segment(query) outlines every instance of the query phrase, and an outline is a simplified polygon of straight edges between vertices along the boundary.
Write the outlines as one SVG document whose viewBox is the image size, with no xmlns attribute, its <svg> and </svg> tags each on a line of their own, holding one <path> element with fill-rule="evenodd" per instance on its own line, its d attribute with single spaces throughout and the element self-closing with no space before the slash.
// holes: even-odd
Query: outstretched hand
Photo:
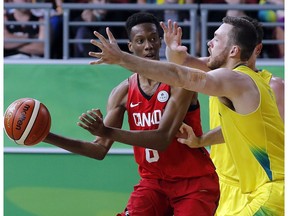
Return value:
<svg viewBox="0 0 288 216">
<path fill-rule="evenodd" d="M 202 147 L 199 145 L 200 139 L 200 138 L 196 136 L 191 126 L 188 125 L 184 123 L 183 122 L 176 136 L 178 137 L 177 141 L 183 144 L 185 144 L 189 146 L 191 148 L 197 148 Z"/>
<path fill-rule="evenodd" d="M 93 109 L 89 111 L 86 111 L 88 112 L 82 114 L 79 118 L 80 122 L 79 122 L 76 124 L 89 132 L 93 135 L 98 136 L 104 136 L 105 134 L 106 129 L 107 129 L 103 122 L 103 116 L 100 110 L 101 109 Z"/>
<path fill-rule="evenodd" d="M 167 27 L 164 23 L 165 22 L 160 22 L 160 24 L 164 32 L 164 41 L 166 44 L 166 45 L 170 50 L 179 54 L 180 53 L 185 53 L 187 52 L 187 48 L 188 47 L 180 45 L 182 44 L 181 37 L 182 39 L 182 28 L 178 26 L 177 22 L 172 22 L 169 18 L 168 23 Z"/>
<path fill-rule="evenodd" d="M 119 47 L 116 40 L 113 35 L 109 28 L 107 26 L 106 31 L 109 41 L 102 35 L 98 32 L 94 30 L 94 35 L 100 40 L 98 41 L 93 39 L 89 42 L 95 46 L 101 49 L 102 52 L 89 52 L 89 56 L 97 58 L 99 59 L 91 62 L 89 63 L 92 64 L 100 64 L 104 63 L 109 64 L 119 64 L 121 61 L 123 53 Z"/>
</svg>

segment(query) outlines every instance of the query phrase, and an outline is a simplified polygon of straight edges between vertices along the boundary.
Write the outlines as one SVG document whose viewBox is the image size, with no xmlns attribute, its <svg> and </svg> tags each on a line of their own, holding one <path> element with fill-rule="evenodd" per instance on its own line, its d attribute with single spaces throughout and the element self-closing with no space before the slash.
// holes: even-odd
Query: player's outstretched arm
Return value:
<svg viewBox="0 0 288 216">
<path fill-rule="evenodd" d="M 94 141 L 90 142 L 66 137 L 52 133 L 49 133 L 47 137 L 45 138 L 43 142 L 45 142 L 61 148 L 76 154 L 100 160 L 103 160 L 107 154 L 112 145 L 114 141 L 103 137 L 96 137 Z M 102 118 L 102 114 L 99 109 L 96 109 L 96 113 Z"/>
<path fill-rule="evenodd" d="M 50 133 L 44 141 L 74 153 L 93 158 L 100 160 L 104 159 L 112 145 L 114 141 L 110 139 L 103 137 L 96 137 L 93 142 L 88 142 L 80 140 L 76 140 L 54 134 Z M 107 106 L 107 113 L 105 119 L 105 124 L 111 126 L 121 128 L 122 126 L 125 110 L 126 110 L 125 105 L 125 97 L 128 91 L 128 84 L 127 80 L 123 81 L 123 82 L 113 89 L 108 99 Z M 102 114 L 100 109 L 94 109 L 95 113 L 102 119 Z"/>
<path fill-rule="evenodd" d="M 50 132 L 43 142 L 48 143 L 53 145 L 71 152 L 77 154 L 96 159 L 101 160 L 105 157 L 107 153 L 110 148 L 109 145 L 111 146 L 113 142 L 105 145 L 106 144 L 101 144 L 100 140 L 92 142 L 91 142 L 80 140 L 73 139 L 59 135 Z M 104 139 L 102 143 L 106 143 L 104 141 Z"/>
<path fill-rule="evenodd" d="M 178 141 L 178 142 L 188 145 L 191 148 L 196 148 L 209 146 L 211 145 L 224 143 L 224 139 L 222 133 L 221 127 L 218 127 L 212 130 L 211 130 L 199 137 L 196 137 L 196 136 L 191 127 L 192 126 L 186 125 L 188 124 L 183 123 L 179 130 L 178 135 L 177 133 Z"/>
<path fill-rule="evenodd" d="M 103 52 L 89 52 L 89 56 L 99 58 L 96 60 L 89 63 L 92 64 L 100 64 L 104 63 L 111 64 L 117 64 L 128 69 L 129 70 L 145 76 L 153 80 L 166 83 L 173 86 L 178 87 L 184 88 L 191 91 L 202 92 L 200 93 L 215 95 L 216 91 L 215 90 L 219 89 L 219 86 L 215 85 L 216 83 L 205 84 L 209 75 L 212 79 L 211 73 L 207 73 L 203 71 L 196 69 L 174 64 L 175 63 L 157 61 L 146 59 L 141 58 L 130 54 L 126 52 L 121 51 L 111 31 L 107 27 L 106 31 L 109 39 L 109 41 L 107 41 L 104 36 L 99 33 L 95 31 L 94 34 L 101 41 L 92 40 L 91 43 L 96 46 L 100 48 Z M 219 92 L 219 94 L 223 95 L 223 92 Z M 210 82 L 214 80 L 214 78 L 209 81 Z"/>
</svg>

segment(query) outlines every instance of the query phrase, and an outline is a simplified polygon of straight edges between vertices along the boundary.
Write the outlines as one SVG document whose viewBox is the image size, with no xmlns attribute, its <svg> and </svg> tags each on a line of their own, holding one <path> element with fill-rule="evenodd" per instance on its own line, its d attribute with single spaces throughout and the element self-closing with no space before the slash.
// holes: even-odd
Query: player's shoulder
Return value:
<svg viewBox="0 0 288 216">
<path fill-rule="evenodd" d="M 122 91 L 126 89 L 128 89 L 129 85 L 129 83 L 128 79 L 126 79 L 124 80 L 117 85 L 117 86 L 112 89 L 112 92 L 118 91 Z"/>
<path fill-rule="evenodd" d="M 284 79 L 283 79 L 280 77 L 272 76 L 271 81 L 272 83 L 272 81 L 276 83 L 283 84 L 284 84 Z"/>
<path fill-rule="evenodd" d="M 113 88 L 110 94 L 110 98 L 121 98 L 125 97 L 128 93 L 129 84 L 128 79 L 123 80 L 120 84 L 119 84 L 115 87 Z"/>
<path fill-rule="evenodd" d="M 272 88 L 276 88 L 283 89 L 284 87 L 284 79 L 280 78 L 281 77 L 272 76 L 271 80 L 270 81 L 270 85 Z"/>
</svg>

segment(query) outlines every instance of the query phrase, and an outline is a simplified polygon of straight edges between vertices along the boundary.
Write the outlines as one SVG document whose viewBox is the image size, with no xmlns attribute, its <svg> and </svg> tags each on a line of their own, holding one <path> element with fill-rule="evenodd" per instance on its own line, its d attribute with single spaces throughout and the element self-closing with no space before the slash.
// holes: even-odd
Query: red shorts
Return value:
<svg viewBox="0 0 288 216">
<path fill-rule="evenodd" d="M 153 179 L 141 179 L 139 184 L 134 187 L 134 190 L 131 195 L 126 208 L 124 212 L 117 215 L 126 216 L 198 216 L 213 216 L 216 210 L 220 196 L 218 175 L 214 173 L 205 176 L 174 181 L 169 181 Z"/>
</svg>

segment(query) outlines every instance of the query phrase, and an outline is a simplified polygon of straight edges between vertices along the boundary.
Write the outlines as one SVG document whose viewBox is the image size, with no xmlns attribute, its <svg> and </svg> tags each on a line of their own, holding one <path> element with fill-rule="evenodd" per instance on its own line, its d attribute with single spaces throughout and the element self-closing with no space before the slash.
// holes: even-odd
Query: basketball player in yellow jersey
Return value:
<svg viewBox="0 0 288 216">
<path fill-rule="evenodd" d="M 248 196 L 247 194 L 243 194 L 239 185 L 239 178 L 232 158 L 226 145 L 222 144 L 220 145 L 212 145 L 211 148 L 211 157 L 216 167 L 219 177 L 221 192 L 220 200 L 216 215 L 237 215 L 237 212 L 241 211 L 243 207 L 249 203 Z M 168 22 L 168 27 L 164 26 L 164 39 L 166 43 L 166 54 L 170 62 L 171 61 L 193 67 L 198 67 L 203 70 L 207 71 L 209 70 L 206 65 L 207 61 L 207 58 L 201 58 L 201 62 L 199 59 L 189 55 L 186 51 L 185 47 L 181 46 L 181 30 L 175 22 L 173 27 L 171 22 Z M 266 70 L 259 71 L 256 67 L 256 59 L 261 52 L 262 46 L 263 31 L 262 27 L 257 21 L 248 17 L 244 17 L 254 25 L 257 30 L 258 35 L 257 40 L 257 45 L 254 50 L 254 51 L 247 64 L 250 68 L 257 72 L 273 90 L 275 94 L 279 112 L 284 121 L 284 81 L 278 77 L 272 77 L 272 74 Z M 211 129 L 218 127 L 220 124 L 219 112 L 217 107 L 213 106 L 213 102 L 218 101 L 217 97 L 210 97 L 210 123 Z"/>
<path fill-rule="evenodd" d="M 237 215 L 237 213 L 243 209 L 243 207 L 249 204 L 249 195 L 242 192 L 239 186 L 239 179 L 236 167 L 235 168 L 233 159 L 230 155 L 229 150 L 225 144 L 218 145 L 212 145 L 210 153 L 211 153 L 211 157 L 217 169 L 221 191 L 221 197 L 217 211 L 215 215 L 221 216 L 228 215 Z M 278 107 L 279 113 L 284 121 L 284 83 L 282 79 L 277 77 L 272 77 L 272 74 L 266 70 L 258 71 L 255 64 L 256 60 L 262 49 L 262 43 L 263 33 L 262 26 L 258 22 L 253 20 L 248 20 L 253 23 L 257 30 L 258 34 L 258 43 L 253 53 L 248 62 L 248 66 L 255 71 L 264 79 L 267 84 L 270 84 L 271 87 L 276 96 L 276 100 Z M 210 109 L 210 128 L 212 129 L 218 127 L 220 124 L 220 120 L 218 112 L 218 107 L 214 104 L 217 103 L 217 97 L 210 97 L 209 103 Z"/>
<path fill-rule="evenodd" d="M 207 143 L 223 143 L 224 139 L 230 154 L 234 162 L 239 178 L 239 185 L 241 192 L 247 194 L 249 202 L 246 206 L 239 210 L 236 215 L 284 215 L 284 125 L 278 110 L 273 92 L 263 78 L 245 65 L 252 54 L 257 42 L 257 33 L 253 25 L 248 21 L 239 17 L 225 17 L 222 24 L 216 31 L 212 40 L 208 42 L 208 48 L 210 55 L 208 61 L 208 65 L 211 70 L 207 73 L 201 70 L 174 64 L 169 62 L 153 61 L 136 57 L 128 53 L 121 51 L 111 31 L 107 28 L 108 41 L 99 32 L 94 32 L 96 37 L 101 41 L 91 40 L 92 44 L 100 48 L 102 52 L 90 52 L 89 56 L 99 58 L 90 64 L 116 64 L 155 80 L 212 96 L 217 96 L 222 130 L 212 136 L 207 136 L 201 139 L 200 145 Z M 191 144 L 190 136 L 178 140 L 187 145 Z"/>
</svg>

